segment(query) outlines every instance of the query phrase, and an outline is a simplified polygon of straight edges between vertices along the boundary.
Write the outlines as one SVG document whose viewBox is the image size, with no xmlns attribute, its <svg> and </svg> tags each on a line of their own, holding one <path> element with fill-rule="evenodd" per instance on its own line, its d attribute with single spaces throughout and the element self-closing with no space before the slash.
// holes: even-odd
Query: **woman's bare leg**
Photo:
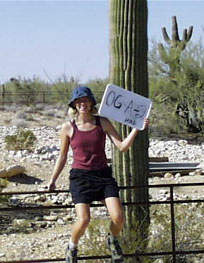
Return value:
<svg viewBox="0 0 204 263">
<path fill-rule="evenodd" d="M 80 238 L 84 233 L 89 224 L 90 220 L 90 209 L 89 204 L 79 203 L 80 204 L 76 204 L 75 207 L 77 215 L 77 220 L 73 227 L 71 236 L 71 240 L 74 244 L 78 244 Z"/>
<path fill-rule="evenodd" d="M 122 229 L 124 224 L 124 218 L 122 206 L 120 199 L 116 197 L 110 197 L 105 199 L 105 203 L 111 218 L 110 230 L 113 236 L 117 236 Z"/>
</svg>

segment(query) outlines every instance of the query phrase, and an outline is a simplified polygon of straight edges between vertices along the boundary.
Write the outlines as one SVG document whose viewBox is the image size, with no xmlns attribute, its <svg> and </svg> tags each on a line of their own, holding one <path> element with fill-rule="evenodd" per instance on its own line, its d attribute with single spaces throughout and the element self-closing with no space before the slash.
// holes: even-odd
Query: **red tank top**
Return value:
<svg viewBox="0 0 204 263">
<path fill-rule="evenodd" d="M 89 131 L 84 131 L 78 130 L 77 126 L 75 122 L 76 121 L 71 122 L 71 123 L 73 127 L 73 134 L 71 138 L 70 143 L 73 153 L 73 159 L 72 168 L 82 169 L 89 170 L 97 170 L 102 169 L 108 167 L 107 162 L 107 160 L 105 152 L 105 145 L 106 135 L 101 126 L 100 120 L 100 116 L 96 116 L 96 127 L 93 129 Z"/>
</svg>

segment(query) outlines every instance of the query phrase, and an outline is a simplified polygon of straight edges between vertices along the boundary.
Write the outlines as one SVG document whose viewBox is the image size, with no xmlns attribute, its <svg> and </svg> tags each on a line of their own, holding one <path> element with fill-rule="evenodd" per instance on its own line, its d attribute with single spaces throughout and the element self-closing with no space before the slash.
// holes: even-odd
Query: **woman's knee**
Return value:
<svg viewBox="0 0 204 263">
<path fill-rule="evenodd" d="M 125 220 L 124 217 L 122 206 L 120 201 L 119 198 L 111 197 L 106 199 L 105 198 L 106 205 L 108 209 L 109 213 L 111 217 L 112 222 L 116 225 L 121 226 L 123 225 Z"/>
<path fill-rule="evenodd" d="M 121 213 L 117 214 L 116 214 L 111 217 L 113 218 L 111 218 L 114 224 L 120 226 L 124 225 L 125 219 L 124 220 L 124 215 Z"/>
<path fill-rule="evenodd" d="M 83 228 L 87 228 L 89 224 L 90 220 L 90 217 L 89 216 L 86 216 L 78 218 L 78 222 L 81 226 Z"/>
<path fill-rule="evenodd" d="M 76 204 L 76 211 L 78 220 L 77 221 L 78 226 L 80 226 L 80 227 L 85 229 L 88 225 L 90 221 L 90 210 L 89 205 L 85 204 Z"/>
</svg>

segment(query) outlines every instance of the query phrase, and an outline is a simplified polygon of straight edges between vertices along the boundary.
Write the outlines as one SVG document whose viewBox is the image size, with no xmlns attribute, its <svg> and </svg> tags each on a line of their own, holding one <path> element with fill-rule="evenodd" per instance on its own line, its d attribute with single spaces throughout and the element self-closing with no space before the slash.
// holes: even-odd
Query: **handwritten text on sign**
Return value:
<svg viewBox="0 0 204 263">
<path fill-rule="evenodd" d="M 151 108 L 152 102 L 151 100 L 135 93 L 126 90 L 115 85 L 108 84 L 105 91 L 99 110 L 99 114 L 101 115 L 130 126 L 137 128 L 141 130 L 144 128 L 144 119 L 149 117 L 148 116 Z"/>
</svg>

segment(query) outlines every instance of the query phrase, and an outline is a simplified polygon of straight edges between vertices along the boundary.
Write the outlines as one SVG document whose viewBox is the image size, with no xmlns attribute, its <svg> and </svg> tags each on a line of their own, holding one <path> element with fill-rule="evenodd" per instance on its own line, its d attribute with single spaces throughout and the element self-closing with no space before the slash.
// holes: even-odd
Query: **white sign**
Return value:
<svg viewBox="0 0 204 263">
<path fill-rule="evenodd" d="M 144 118 L 148 118 L 152 104 L 151 100 L 147 98 L 132 92 L 111 84 L 108 84 L 104 93 L 99 110 L 99 115 L 110 118 L 114 120 L 129 126 L 142 130 L 144 129 Z"/>
</svg>

